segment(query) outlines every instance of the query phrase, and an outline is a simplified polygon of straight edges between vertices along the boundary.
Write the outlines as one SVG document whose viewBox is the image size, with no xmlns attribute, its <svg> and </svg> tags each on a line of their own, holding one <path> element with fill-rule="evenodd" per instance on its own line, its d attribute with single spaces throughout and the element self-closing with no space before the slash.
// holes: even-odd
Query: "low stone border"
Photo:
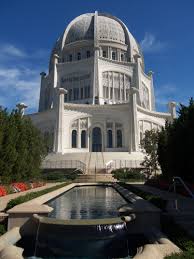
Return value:
<svg viewBox="0 0 194 259">
<path fill-rule="evenodd" d="M 142 251 L 135 256 L 134 259 L 156 259 L 162 259 L 166 256 L 168 256 L 175 253 L 179 253 L 182 251 L 172 242 L 162 233 L 158 230 L 156 229 L 153 229 L 151 235 L 152 233 L 152 239 L 155 240 L 155 244 L 146 244 L 142 249 Z"/>
<path fill-rule="evenodd" d="M 18 227 L 16 227 L 12 229 L 4 234 L 5 235 L 0 236 L 0 258 L 9 259 L 23 259 L 22 252 L 23 254 L 23 249 L 19 247 L 14 246 L 14 244 L 15 244 L 21 239 L 20 230 Z"/>
<path fill-rule="evenodd" d="M 57 219 L 52 219 L 44 218 L 54 209 L 44 204 L 50 200 L 55 198 L 65 192 L 77 186 L 92 185 L 104 185 L 101 183 L 73 183 L 49 193 L 41 196 L 22 204 L 16 206 L 8 211 L 7 212 L 9 215 L 8 221 L 8 225 L 9 229 L 10 229 L 16 226 L 21 226 L 21 230 L 23 234 L 31 234 L 36 233 L 37 222 L 33 222 L 32 218 L 34 213 L 39 214 L 34 218 L 42 218 L 52 224 L 56 224 Z M 161 211 L 153 205 L 126 189 L 115 183 L 113 184 L 103 184 L 106 185 L 111 186 L 117 190 L 123 197 L 131 203 L 121 207 L 119 211 L 126 219 L 135 213 L 136 219 L 132 224 L 128 224 L 126 220 L 125 221 L 128 227 L 128 233 L 146 233 L 150 234 L 150 228 L 160 229 L 160 215 Z M 134 259 L 161 259 L 165 256 L 174 253 L 179 253 L 180 249 L 176 246 L 161 233 L 157 229 L 152 232 L 152 239 L 154 235 L 155 244 L 148 244 L 143 247 L 142 252 L 136 255 Z M 84 222 L 87 226 L 89 224 L 88 220 Z M 70 220 L 67 224 L 74 224 Z M 123 221 L 119 217 L 119 222 Z M 118 220 L 118 217 L 113 220 Z"/>
</svg>

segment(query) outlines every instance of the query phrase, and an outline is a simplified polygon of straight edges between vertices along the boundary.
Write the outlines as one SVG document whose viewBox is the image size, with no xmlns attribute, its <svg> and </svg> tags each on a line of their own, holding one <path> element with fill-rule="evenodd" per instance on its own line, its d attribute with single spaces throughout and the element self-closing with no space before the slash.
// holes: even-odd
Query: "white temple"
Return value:
<svg viewBox="0 0 194 259">
<path fill-rule="evenodd" d="M 108 14 L 95 12 L 81 15 L 75 18 L 67 27 L 57 41 L 51 55 L 48 74 L 42 72 L 40 93 L 39 112 L 30 115 L 34 123 L 44 134 L 48 134 L 53 137 L 53 155 L 49 157 L 53 161 L 59 157 L 63 160 L 75 160 L 87 164 L 91 162 L 92 152 L 101 152 L 96 155 L 95 166 L 100 162 L 102 169 L 109 161 L 120 160 L 120 164 L 124 161 L 142 160 L 143 156 L 139 145 L 145 131 L 155 128 L 159 129 L 164 125 L 166 120 L 172 120 L 175 115 L 175 106 L 173 102 L 169 105 L 169 113 L 155 112 L 155 101 L 152 72 L 145 73 L 144 60 L 140 47 L 123 22 L 116 17 Z"/>
</svg>

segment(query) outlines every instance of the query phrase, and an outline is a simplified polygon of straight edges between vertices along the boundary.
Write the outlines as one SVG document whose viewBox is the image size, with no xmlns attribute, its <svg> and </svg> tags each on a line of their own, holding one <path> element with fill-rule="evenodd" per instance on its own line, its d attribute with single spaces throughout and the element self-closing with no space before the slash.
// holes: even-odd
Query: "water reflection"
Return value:
<svg viewBox="0 0 194 259">
<path fill-rule="evenodd" d="M 52 201 L 47 204 L 54 208 L 53 212 L 48 216 L 60 219 L 88 219 L 105 218 L 109 218 L 118 216 L 117 208 L 126 203 L 126 201 L 116 190 L 111 187 L 99 186 L 85 186 L 81 187 L 76 187 Z"/>
</svg>

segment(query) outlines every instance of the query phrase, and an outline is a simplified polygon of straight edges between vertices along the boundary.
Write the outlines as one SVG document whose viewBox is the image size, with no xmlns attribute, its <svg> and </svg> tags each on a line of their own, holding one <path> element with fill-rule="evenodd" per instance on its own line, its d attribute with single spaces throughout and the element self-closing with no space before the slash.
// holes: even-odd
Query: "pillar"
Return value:
<svg viewBox="0 0 194 259">
<path fill-rule="evenodd" d="M 112 135 L 112 140 L 113 148 L 117 147 L 116 146 L 116 128 L 115 130 L 116 126 L 115 128 L 115 122 L 113 122 Z"/>
<path fill-rule="evenodd" d="M 80 123 L 80 119 L 78 119 L 78 124 L 77 137 L 77 148 L 79 148 L 80 150 L 81 146 L 81 134 Z"/>
<path fill-rule="evenodd" d="M 114 72 L 112 72 L 112 98 L 114 104 L 115 102 L 115 94 L 114 81 Z"/>
<path fill-rule="evenodd" d="M 125 74 L 123 74 L 123 84 L 124 98 L 125 103 L 127 99 L 126 96 L 126 85 Z"/>
<path fill-rule="evenodd" d="M 176 117 L 176 102 L 169 102 L 168 104 L 169 108 L 169 112 L 171 115 L 171 121 L 173 121 Z"/>
<path fill-rule="evenodd" d="M 148 74 L 149 78 L 150 76 L 151 83 L 150 81 L 151 89 L 151 99 L 150 97 L 151 101 L 151 105 L 150 109 L 153 111 L 155 111 L 155 98 L 154 91 L 153 80 L 153 76 L 154 72 L 153 71 L 149 71 Z"/>
<path fill-rule="evenodd" d="M 137 98 L 136 96 L 139 90 L 133 87 L 132 87 L 130 88 L 129 99 L 129 105 L 130 113 L 129 111 L 130 116 L 129 123 L 130 131 L 129 135 L 130 133 L 129 140 L 130 138 L 129 148 L 129 152 L 137 152 L 139 151 L 138 140 L 138 133 L 137 116 Z"/>
<path fill-rule="evenodd" d="M 120 102 L 122 102 L 122 95 L 121 82 L 121 78 L 122 74 L 119 73 L 119 84 L 120 98 Z"/>
<path fill-rule="evenodd" d="M 40 74 L 41 78 L 40 95 L 39 102 L 39 109 L 38 111 L 40 112 L 44 110 L 45 108 L 46 110 L 45 103 L 45 87 L 44 82 L 46 75 L 46 73 L 45 72 L 41 72 Z"/>
<path fill-rule="evenodd" d="M 24 116 L 25 110 L 28 106 L 23 103 L 19 103 L 15 106 L 19 109 L 18 110 L 22 117 Z"/>
<path fill-rule="evenodd" d="M 110 102 L 111 97 L 110 99 L 111 96 L 110 95 L 110 81 L 111 83 L 110 77 L 110 73 L 108 71 L 108 94 L 109 104 Z"/>
<path fill-rule="evenodd" d="M 68 91 L 63 88 L 57 88 L 57 94 L 56 99 L 57 101 L 55 107 L 55 115 L 56 121 L 55 125 L 54 138 L 54 146 L 53 151 L 56 153 L 63 153 L 63 148 L 65 139 L 64 132 L 64 94 L 68 93 L 66 92 Z"/>
<path fill-rule="evenodd" d="M 88 151 L 90 151 L 90 141 L 91 143 L 90 137 L 91 139 L 90 132 L 91 124 L 91 120 L 88 116 L 87 123 L 87 142 L 88 140 L 87 145 Z"/>
</svg>

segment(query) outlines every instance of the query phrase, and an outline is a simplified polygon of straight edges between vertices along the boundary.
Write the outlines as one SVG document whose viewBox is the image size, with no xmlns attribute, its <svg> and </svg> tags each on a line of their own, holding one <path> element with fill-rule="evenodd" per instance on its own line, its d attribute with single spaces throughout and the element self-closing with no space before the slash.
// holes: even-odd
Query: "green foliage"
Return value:
<svg viewBox="0 0 194 259">
<path fill-rule="evenodd" d="M 0 236 L 6 233 L 6 228 L 4 224 L 0 224 Z"/>
<path fill-rule="evenodd" d="M 48 193 L 63 187 L 67 185 L 69 183 L 62 183 L 64 184 L 59 184 L 59 185 L 48 188 L 40 191 L 27 193 L 26 195 L 20 196 L 16 198 L 9 201 L 5 210 L 8 210 L 14 207 L 15 206 L 28 201 L 38 197 L 40 196 Z"/>
<path fill-rule="evenodd" d="M 145 132 L 144 138 L 141 141 L 141 146 L 146 155 L 145 154 L 144 160 L 141 165 L 145 167 L 146 169 L 147 174 L 152 174 L 150 173 L 155 172 L 159 169 L 158 158 L 157 147 L 158 149 L 158 131 L 154 130 L 146 131 Z"/>
<path fill-rule="evenodd" d="M 173 222 L 173 220 L 168 220 L 167 222 L 165 221 L 162 225 L 162 231 L 166 234 L 167 234 L 171 241 L 175 243 L 183 252 L 179 254 L 173 254 L 165 257 L 165 259 L 193 259 L 194 257 L 194 242 L 193 240 L 180 226 Z"/>
<path fill-rule="evenodd" d="M 165 257 L 165 259 L 193 259 L 194 257 L 194 252 L 192 251 L 187 251 L 183 252 L 179 254 L 173 254 Z"/>
<path fill-rule="evenodd" d="M 158 196 L 154 195 L 151 193 L 143 191 L 132 185 L 123 183 L 120 183 L 120 185 L 132 192 L 146 200 L 147 200 L 154 205 L 162 210 L 165 210 L 166 207 L 167 201 Z"/>
<path fill-rule="evenodd" d="M 38 177 L 40 172 L 39 168 L 42 160 L 46 153 L 44 142 L 41 134 L 38 129 L 34 127 L 31 120 L 26 117 L 22 117 L 20 113 L 16 110 L 14 110 L 9 114 L 6 109 L 2 109 L 0 106 L 0 181 L 6 183 L 23 180 L 34 179 Z"/>
<path fill-rule="evenodd" d="M 142 172 L 141 174 L 141 169 L 137 168 L 133 168 L 129 169 L 128 168 L 125 168 L 121 169 L 117 169 L 112 171 L 112 174 L 114 178 L 120 181 L 141 181 L 145 180 L 145 176 Z"/>
<path fill-rule="evenodd" d="M 54 138 L 53 133 L 45 132 L 43 138 L 44 138 L 45 148 L 46 146 L 46 151 L 47 153 L 52 152 L 53 144 L 53 142 Z"/>
<path fill-rule="evenodd" d="M 180 104 L 178 112 L 180 116 L 171 123 L 167 123 L 164 129 L 159 133 L 158 144 L 158 160 L 162 170 L 162 172 L 165 176 L 169 178 L 173 176 L 180 176 L 185 180 L 190 181 L 194 180 L 193 154 L 194 140 L 194 102 L 191 98 L 189 105 L 185 106 Z"/>
<path fill-rule="evenodd" d="M 60 170 L 44 172 L 43 175 L 43 179 L 47 181 L 60 181 L 71 180 L 75 180 L 77 177 L 79 173 L 80 175 L 80 171 L 73 169 L 67 169 L 63 170 Z"/>
</svg>

